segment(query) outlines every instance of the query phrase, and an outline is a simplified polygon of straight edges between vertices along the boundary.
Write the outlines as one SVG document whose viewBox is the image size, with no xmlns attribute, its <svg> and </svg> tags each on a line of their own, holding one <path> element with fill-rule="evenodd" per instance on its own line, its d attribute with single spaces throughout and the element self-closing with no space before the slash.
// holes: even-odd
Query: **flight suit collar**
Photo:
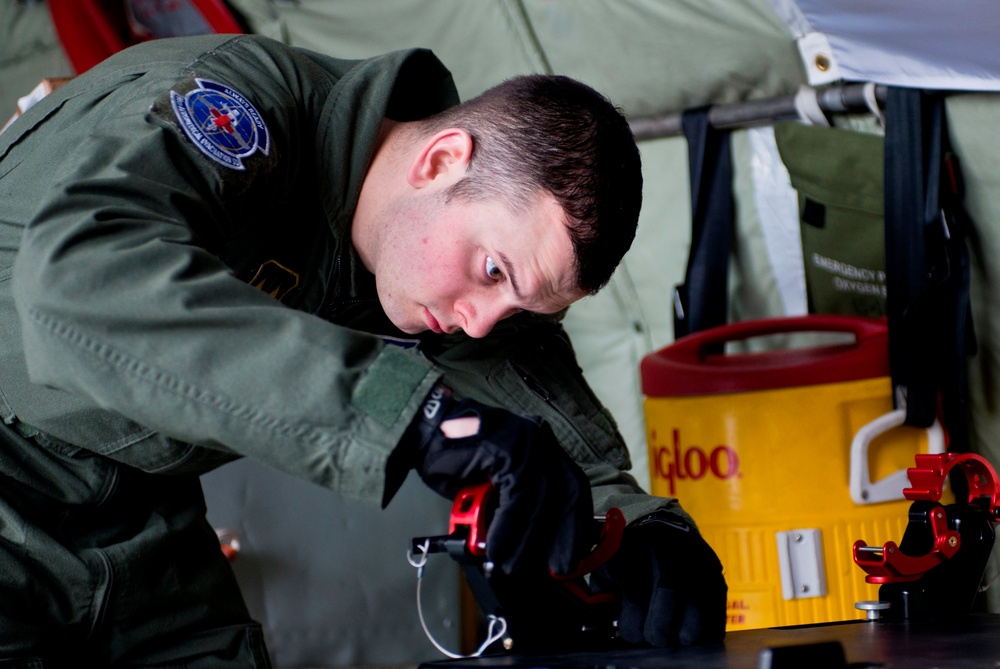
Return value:
<svg viewBox="0 0 1000 669">
<path fill-rule="evenodd" d="M 360 62 L 345 73 L 331 90 L 321 112 L 317 138 L 319 168 L 325 177 L 326 189 L 320 194 L 324 208 L 335 235 L 343 242 L 349 240 L 349 229 L 364 177 L 373 155 L 383 119 L 410 121 L 424 118 L 458 103 L 459 98 L 451 75 L 434 54 L 424 48 L 394 52 Z"/>
</svg>

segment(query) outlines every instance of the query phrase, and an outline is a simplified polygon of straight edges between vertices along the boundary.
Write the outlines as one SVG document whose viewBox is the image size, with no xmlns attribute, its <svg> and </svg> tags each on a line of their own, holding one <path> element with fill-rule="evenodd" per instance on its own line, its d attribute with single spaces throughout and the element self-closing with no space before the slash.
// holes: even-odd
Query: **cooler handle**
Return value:
<svg viewBox="0 0 1000 669">
<path fill-rule="evenodd" d="M 884 319 L 879 319 L 834 315 L 806 315 L 803 316 L 763 318 L 731 323 L 718 327 L 700 331 L 677 339 L 671 347 L 673 353 L 681 352 L 697 355 L 700 359 L 710 350 L 728 342 L 781 333 L 836 332 L 853 334 L 855 339 L 854 346 L 859 347 L 869 339 L 885 337 L 886 327 Z"/>
<path fill-rule="evenodd" d="M 906 413 L 905 409 L 898 409 L 885 414 L 861 427 L 854 437 L 851 448 L 850 477 L 850 494 L 854 503 L 860 505 L 905 499 L 902 489 L 911 487 L 906 469 L 899 470 L 875 482 L 870 480 L 868 453 L 871 442 L 880 435 L 904 424 Z M 927 430 L 928 454 L 939 454 L 945 451 L 944 436 L 941 424 L 936 420 Z"/>
</svg>

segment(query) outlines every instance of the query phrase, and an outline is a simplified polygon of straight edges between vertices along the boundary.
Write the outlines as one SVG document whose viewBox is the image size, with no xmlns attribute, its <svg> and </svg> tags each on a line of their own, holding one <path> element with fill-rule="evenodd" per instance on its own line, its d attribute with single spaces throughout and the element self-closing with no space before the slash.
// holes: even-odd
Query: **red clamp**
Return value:
<svg viewBox="0 0 1000 669">
<path fill-rule="evenodd" d="M 989 498 L 989 506 L 987 510 L 994 519 L 1000 518 L 1000 502 L 997 497 L 1000 492 L 1000 482 L 996 472 L 987 460 L 978 454 L 968 453 L 944 453 L 931 455 L 921 454 L 916 455 L 916 466 L 907 470 L 912 487 L 903 490 L 905 498 L 912 500 L 939 501 L 949 472 L 956 466 L 960 467 L 968 483 L 967 503 L 976 504 L 984 498 Z"/>
<path fill-rule="evenodd" d="M 865 581 L 876 584 L 917 580 L 932 568 L 952 557 L 960 549 L 961 541 L 958 531 L 950 530 L 945 508 L 938 503 L 928 509 L 928 523 L 932 538 L 931 548 L 924 555 L 914 556 L 903 554 L 895 542 L 886 542 L 883 547 L 871 547 L 859 539 L 853 546 L 854 561 L 868 574 Z M 994 520 L 1000 517 L 1000 505 L 998 501 L 1000 482 L 994 469 L 981 455 L 969 453 L 916 454 L 916 466 L 907 470 L 911 486 L 903 491 L 905 498 L 915 501 L 927 501 L 937 503 L 940 499 L 949 472 L 957 465 L 965 475 L 969 490 L 967 504 L 980 505 L 984 498 L 988 499 L 988 512 Z"/>
<path fill-rule="evenodd" d="M 451 511 L 449 525 L 449 534 L 453 535 L 461 528 L 467 528 L 468 533 L 466 543 L 469 553 L 478 557 L 486 557 L 486 538 L 489 521 L 492 517 L 492 509 L 487 510 L 487 505 L 491 501 L 492 483 L 487 482 L 462 488 L 454 499 Z"/>
<path fill-rule="evenodd" d="M 449 533 L 454 535 L 459 528 L 467 528 L 466 547 L 470 554 L 480 557 L 486 557 L 486 537 L 489 523 L 493 514 L 492 498 L 493 484 L 488 482 L 463 488 L 455 497 L 452 507 L 449 526 Z M 592 552 L 580 560 L 574 572 L 564 575 L 549 573 L 555 580 L 562 581 L 582 598 L 589 600 L 595 597 L 605 597 L 582 592 L 577 592 L 573 582 L 592 572 L 609 560 L 618 550 L 626 524 L 625 515 L 617 508 L 610 508 L 601 524 L 598 540 Z"/>
</svg>

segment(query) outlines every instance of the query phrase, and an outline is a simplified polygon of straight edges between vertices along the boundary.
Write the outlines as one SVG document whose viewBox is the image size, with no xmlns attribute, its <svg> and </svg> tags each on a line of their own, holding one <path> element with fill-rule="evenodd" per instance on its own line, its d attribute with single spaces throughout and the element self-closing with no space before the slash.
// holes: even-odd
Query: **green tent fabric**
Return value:
<svg viewBox="0 0 1000 669">
<path fill-rule="evenodd" d="M 232 0 L 231 4 L 246 18 L 253 31 L 316 50 L 334 49 L 348 57 L 370 55 L 407 45 L 431 47 L 454 72 L 456 83 L 463 98 L 473 95 L 509 76 L 526 72 L 555 72 L 579 78 L 609 96 L 631 116 L 653 115 L 710 103 L 716 104 L 793 92 L 806 79 L 794 39 L 765 0 L 734 3 L 723 0 L 685 0 L 666 3 L 661 0 L 631 0 L 622 3 L 603 0 L 500 0 L 473 2 L 462 0 L 384 0 L 378 3 L 320 0 L 276 1 L 272 0 Z"/>
</svg>

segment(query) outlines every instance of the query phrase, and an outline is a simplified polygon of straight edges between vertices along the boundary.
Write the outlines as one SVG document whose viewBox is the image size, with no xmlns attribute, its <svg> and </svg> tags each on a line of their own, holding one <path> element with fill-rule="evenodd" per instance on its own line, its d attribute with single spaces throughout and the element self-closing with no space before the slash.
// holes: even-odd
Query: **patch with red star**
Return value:
<svg viewBox="0 0 1000 669">
<path fill-rule="evenodd" d="M 198 149 L 212 160 L 226 167 L 236 170 L 245 170 L 243 160 L 258 150 L 267 155 L 269 148 L 269 134 L 265 123 L 253 105 L 241 94 L 228 86 L 200 78 L 195 80 L 197 87 L 184 94 L 171 91 L 170 96 L 173 112 L 181 129 Z"/>
</svg>

